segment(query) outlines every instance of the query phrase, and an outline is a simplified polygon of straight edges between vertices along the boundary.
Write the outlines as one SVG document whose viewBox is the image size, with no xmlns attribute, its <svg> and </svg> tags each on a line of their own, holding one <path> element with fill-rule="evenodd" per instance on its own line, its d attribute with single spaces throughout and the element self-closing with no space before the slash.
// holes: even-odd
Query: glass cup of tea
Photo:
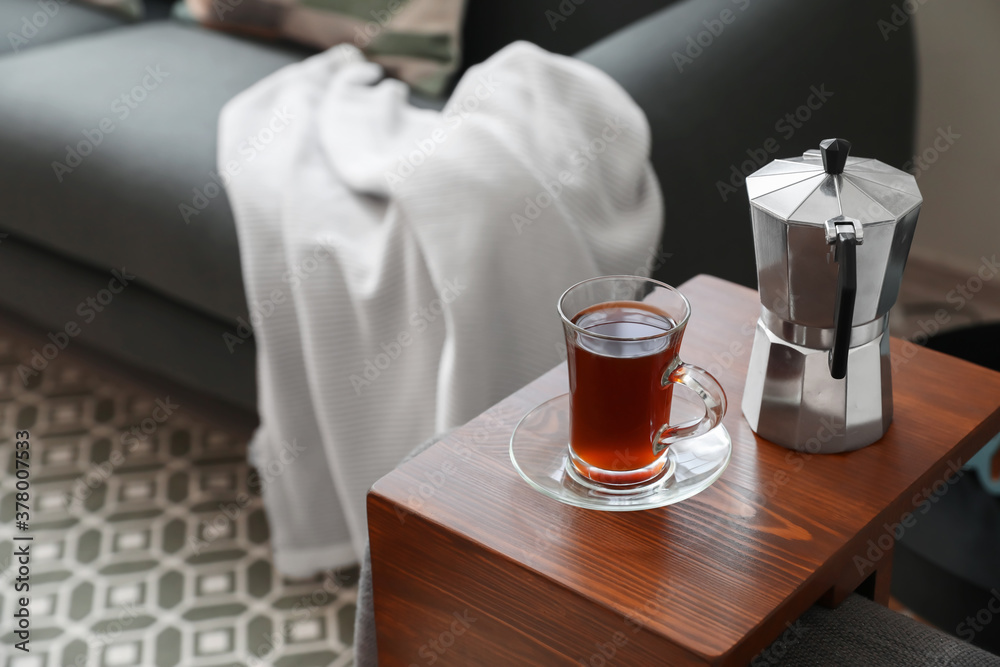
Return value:
<svg viewBox="0 0 1000 667">
<path fill-rule="evenodd" d="M 583 281 L 569 288 L 557 302 L 565 333 L 570 391 L 570 430 L 568 474 L 583 485 L 608 493 L 632 493 L 661 484 L 667 480 L 669 446 L 683 439 L 697 437 L 718 426 L 726 412 L 726 394 L 717 380 L 704 369 L 681 361 L 678 353 L 691 310 L 690 303 L 678 290 L 654 279 L 631 276 L 604 276 Z M 705 404 L 705 413 L 701 418 L 670 424 L 674 385 L 690 388 Z"/>
</svg>

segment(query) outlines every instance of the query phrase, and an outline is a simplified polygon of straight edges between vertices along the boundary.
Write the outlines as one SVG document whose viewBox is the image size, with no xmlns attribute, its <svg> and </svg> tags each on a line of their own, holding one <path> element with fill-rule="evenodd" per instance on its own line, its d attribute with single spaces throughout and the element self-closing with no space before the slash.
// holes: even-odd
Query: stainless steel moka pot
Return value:
<svg viewBox="0 0 1000 667">
<path fill-rule="evenodd" d="M 761 437 L 786 447 L 818 454 L 856 450 L 880 439 L 892 421 L 892 401 L 888 314 L 896 300 L 922 200 L 913 176 L 873 159 L 849 157 L 850 142 L 830 138 L 798 158 L 775 160 L 746 178 L 750 200 L 761 305 L 741 408 L 752 429 Z"/>
</svg>

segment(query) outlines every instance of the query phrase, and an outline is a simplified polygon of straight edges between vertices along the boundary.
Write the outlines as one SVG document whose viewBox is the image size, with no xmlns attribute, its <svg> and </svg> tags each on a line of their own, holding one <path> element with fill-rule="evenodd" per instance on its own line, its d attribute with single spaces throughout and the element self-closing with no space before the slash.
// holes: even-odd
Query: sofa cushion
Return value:
<svg viewBox="0 0 1000 667">
<path fill-rule="evenodd" d="M 0 4 L 0 33 L 3 37 L 0 41 L 0 55 L 19 53 L 24 50 L 82 35 L 120 26 L 127 23 L 125 17 L 72 3 L 66 4 L 64 0 L 3 0 Z"/>
<path fill-rule="evenodd" d="M 4 206 L 0 212 L 0 229 L 102 270 L 125 266 L 144 285 L 229 322 L 246 313 L 235 230 L 226 196 L 214 179 L 218 112 L 228 99 L 268 74 L 303 57 L 303 52 L 267 46 L 195 27 L 187 27 L 159 21 L 68 41 L 0 60 L 0 182 L 4 182 Z M 203 207 L 185 219 L 180 205 Z"/>
</svg>

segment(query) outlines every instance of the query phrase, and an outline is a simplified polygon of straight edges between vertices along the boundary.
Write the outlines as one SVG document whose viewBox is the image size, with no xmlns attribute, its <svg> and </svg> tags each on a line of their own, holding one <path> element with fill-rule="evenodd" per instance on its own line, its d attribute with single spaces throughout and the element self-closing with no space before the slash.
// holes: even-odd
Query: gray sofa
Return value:
<svg viewBox="0 0 1000 667">
<path fill-rule="evenodd" d="M 43 3 L 59 9 L 38 19 L 39 0 L 2 0 L 0 8 L 0 176 L 0 308 L 50 333 L 52 348 L 39 350 L 38 364 L 61 345 L 82 346 L 252 412 L 255 404 L 254 340 L 239 336 L 248 317 L 231 209 L 214 176 L 217 113 L 228 99 L 268 74 L 310 54 L 294 45 L 261 42 L 218 33 L 171 20 L 169 0 L 147 0 L 148 18 L 135 23 L 63 0 Z M 914 133 L 916 68 L 911 24 L 885 35 L 878 22 L 892 20 L 894 0 L 563 0 L 559 2 L 469 0 L 463 28 L 465 66 L 480 61 L 514 39 L 526 39 L 558 53 L 572 54 L 608 72 L 630 92 L 647 114 L 653 130 L 652 158 L 665 195 L 666 213 L 663 247 L 652 256 L 655 276 L 676 284 L 702 271 L 753 286 L 754 260 L 742 175 L 774 157 L 798 154 L 830 135 L 853 139 L 857 152 L 900 166 L 910 158 Z M 862 652 L 840 664 L 870 664 L 869 644 L 886 650 L 888 638 L 920 637 L 965 664 L 995 664 L 988 658 L 895 616 L 875 624 L 879 610 L 858 615 L 854 601 L 835 616 L 837 631 L 865 631 L 840 644 Z M 772 649 L 761 664 L 823 664 L 833 653 L 802 644 L 781 661 Z M 373 649 L 369 602 L 362 594 L 360 646 Z M 918 651 L 883 653 L 913 665 L 926 643 Z M 444 101 L 413 98 L 416 104 L 439 108 Z M 244 342 L 226 346 L 225 333 L 237 334 Z M 194 206 L 199 214 L 185 216 L 180 205 Z M 807 626 L 825 613 L 818 609 L 806 620 Z"/>
<path fill-rule="evenodd" d="M 0 41 L 0 199 L 0 282 L 0 306 L 62 339 L 68 324 L 76 332 L 67 343 L 87 347 L 248 410 L 255 409 L 253 337 L 227 346 L 224 333 L 236 334 L 247 318 L 232 211 L 214 179 L 217 112 L 229 98 L 274 70 L 309 55 L 304 49 L 221 34 L 169 18 L 169 1 L 146 0 L 151 16 L 138 24 L 59 0 L 59 8 L 29 39 Z M 885 39 L 877 23 L 892 16 L 892 0 L 632 0 L 627 3 L 599 0 L 555 2 L 469 0 L 463 31 L 466 65 L 480 61 L 511 40 L 528 39 L 556 52 L 574 54 L 613 75 L 646 111 L 653 129 L 653 159 L 666 199 L 664 246 L 654 257 L 655 275 L 675 284 L 703 271 L 753 286 L 754 262 L 746 199 L 738 174 L 776 156 L 798 154 L 829 135 L 853 139 L 857 151 L 899 166 L 909 159 L 914 132 L 915 64 L 912 32 L 908 23 Z M 2 34 L 19 33 L 39 10 L 38 0 L 4 0 L 0 5 Z M 100 310 L 79 304 L 103 294 L 115 268 L 136 276 Z M 180 205 L 203 206 L 186 220 Z M 443 100 L 416 100 L 421 105 L 440 106 Z"/>
</svg>

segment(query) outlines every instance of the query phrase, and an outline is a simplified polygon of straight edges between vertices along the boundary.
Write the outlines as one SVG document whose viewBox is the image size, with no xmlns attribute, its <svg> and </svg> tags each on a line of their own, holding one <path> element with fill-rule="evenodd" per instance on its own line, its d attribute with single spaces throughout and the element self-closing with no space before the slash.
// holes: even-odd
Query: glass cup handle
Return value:
<svg viewBox="0 0 1000 667">
<path fill-rule="evenodd" d="M 664 424 L 657 432 L 653 440 L 654 453 L 658 455 L 671 445 L 682 439 L 703 435 L 717 426 L 726 413 L 727 403 L 725 392 L 717 380 L 701 367 L 678 361 L 665 370 L 661 383 L 664 387 L 671 382 L 683 386 L 697 394 L 704 401 L 706 410 L 703 417 L 676 425 Z"/>
</svg>

